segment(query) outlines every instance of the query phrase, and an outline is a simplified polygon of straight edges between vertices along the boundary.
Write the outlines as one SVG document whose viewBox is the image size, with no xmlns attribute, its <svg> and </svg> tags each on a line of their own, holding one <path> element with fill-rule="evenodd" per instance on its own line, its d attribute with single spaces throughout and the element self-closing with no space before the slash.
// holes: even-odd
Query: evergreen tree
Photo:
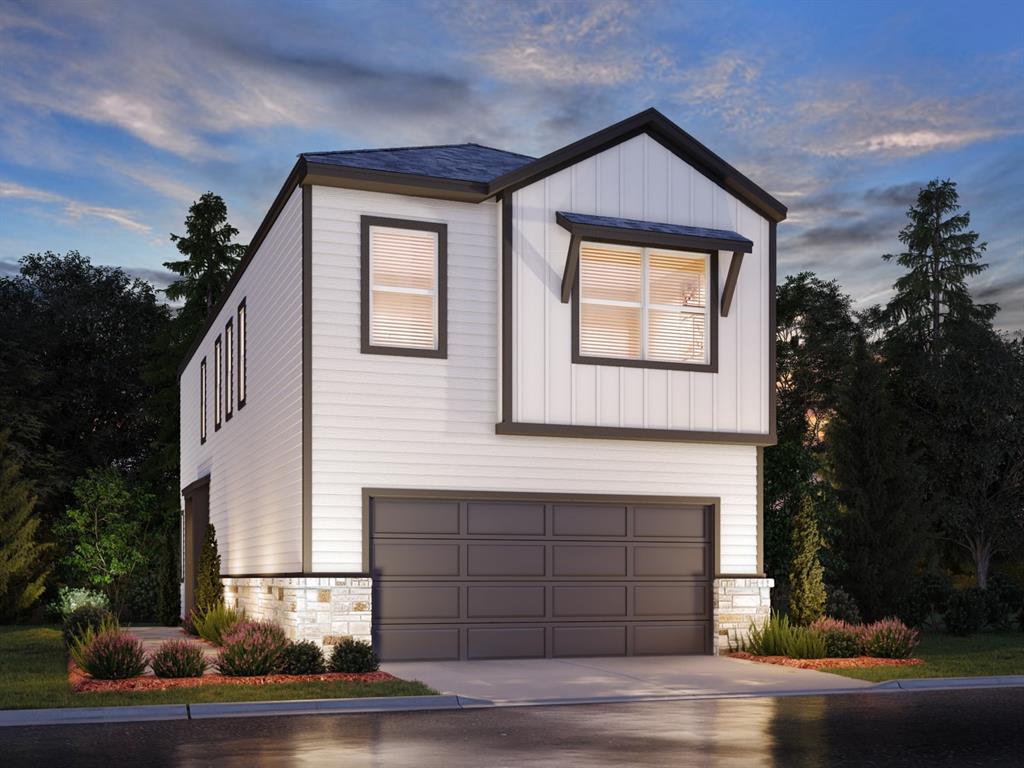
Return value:
<svg viewBox="0 0 1024 768">
<path fill-rule="evenodd" d="M 0 618 L 11 619 L 31 608 L 43 593 L 48 572 L 44 564 L 44 555 L 49 548 L 48 544 L 39 543 L 35 538 L 41 521 L 35 514 L 36 499 L 31 490 L 30 482 L 22 478 L 18 464 L 13 460 L 8 431 L 0 432 Z"/>
<path fill-rule="evenodd" d="M 810 495 L 804 495 L 793 523 L 793 556 L 789 579 L 789 615 L 794 622 L 801 625 L 808 625 L 823 616 L 826 597 L 824 582 L 824 571 L 820 558 L 823 540 L 819 530 L 814 504 Z"/>
<path fill-rule="evenodd" d="M 221 563 L 214 524 L 208 524 L 204 541 L 200 553 L 197 570 L 197 581 L 195 599 L 196 610 L 201 612 L 209 608 L 217 605 L 223 601 L 223 586 L 220 579 Z"/>
<path fill-rule="evenodd" d="M 916 202 L 908 211 L 909 222 L 898 235 L 906 250 L 898 255 L 890 254 L 883 256 L 886 261 L 895 260 L 908 271 L 894 283 L 896 292 L 886 308 L 886 317 L 889 323 L 900 328 L 902 340 L 912 344 L 923 344 L 934 360 L 939 351 L 942 327 L 946 319 L 989 321 L 997 311 L 993 305 L 975 305 L 966 286 L 966 279 L 982 272 L 987 266 L 979 261 L 987 246 L 970 228 L 970 213 L 960 211 L 956 184 L 949 180 L 933 180 L 920 191 Z"/>
<path fill-rule="evenodd" d="M 831 477 L 843 511 L 836 543 L 845 564 L 842 585 L 855 599 L 867 619 L 874 620 L 893 614 L 906 596 L 925 549 L 928 525 L 923 513 L 921 476 L 910 450 L 908 437 L 901 427 L 888 391 L 886 377 L 881 365 L 870 354 L 863 338 L 857 338 L 845 384 L 840 388 L 836 414 L 827 431 Z"/>
<path fill-rule="evenodd" d="M 190 206 L 185 223 L 187 235 L 171 235 L 171 239 L 185 259 L 164 263 L 165 267 L 182 276 L 164 291 L 171 300 L 186 302 L 181 314 L 196 330 L 209 315 L 226 288 L 246 247 L 232 242 L 239 231 L 227 222 L 227 206 L 221 197 L 208 191 Z"/>
</svg>

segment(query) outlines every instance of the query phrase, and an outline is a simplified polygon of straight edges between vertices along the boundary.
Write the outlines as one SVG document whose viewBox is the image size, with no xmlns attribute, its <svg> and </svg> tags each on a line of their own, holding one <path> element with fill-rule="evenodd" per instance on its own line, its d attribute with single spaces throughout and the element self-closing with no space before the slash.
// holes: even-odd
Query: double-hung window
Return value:
<svg viewBox="0 0 1024 768">
<path fill-rule="evenodd" d="M 368 353 L 439 357 L 446 357 L 447 293 L 447 228 L 445 224 L 364 216 L 361 221 L 362 249 L 362 352 Z"/>
<path fill-rule="evenodd" d="M 711 370 L 715 363 L 711 329 L 713 324 L 710 282 L 714 271 L 714 256 L 709 253 L 591 242 L 582 242 L 579 253 L 579 273 L 574 362 L 694 370 Z"/>
</svg>

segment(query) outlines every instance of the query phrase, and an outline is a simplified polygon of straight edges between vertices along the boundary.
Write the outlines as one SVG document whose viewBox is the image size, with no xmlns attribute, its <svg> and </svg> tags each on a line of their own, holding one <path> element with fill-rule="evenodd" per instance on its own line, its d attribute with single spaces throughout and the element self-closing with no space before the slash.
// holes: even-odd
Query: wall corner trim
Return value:
<svg viewBox="0 0 1024 768">
<path fill-rule="evenodd" d="M 302 337 L 302 393 L 301 400 L 302 448 L 302 482 L 301 505 L 302 548 L 301 559 L 303 573 L 312 573 L 312 374 L 312 185 L 304 184 L 302 188 L 302 247 L 301 251 L 302 265 L 301 273 L 302 315 L 301 327 Z"/>
</svg>

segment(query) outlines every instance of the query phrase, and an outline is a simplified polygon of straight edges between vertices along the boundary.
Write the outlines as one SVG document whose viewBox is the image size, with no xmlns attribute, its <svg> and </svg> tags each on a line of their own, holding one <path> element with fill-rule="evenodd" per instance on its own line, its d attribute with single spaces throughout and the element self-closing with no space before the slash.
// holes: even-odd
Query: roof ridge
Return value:
<svg viewBox="0 0 1024 768">
<path fill-rule="evenodd" d="M 532 160 L 533 157 L 472 142 L 463 142 L 461 143 L 454 143 L 427 145 L 416 145 L 393 147 L 365 148 L 357 149 L 300 152 L 300 156 L 312 155 L 335 155 L 374 152 L 385 152 L 424 149 L 434 149 L 473 146 L 520 157 Z"/>
</svg>

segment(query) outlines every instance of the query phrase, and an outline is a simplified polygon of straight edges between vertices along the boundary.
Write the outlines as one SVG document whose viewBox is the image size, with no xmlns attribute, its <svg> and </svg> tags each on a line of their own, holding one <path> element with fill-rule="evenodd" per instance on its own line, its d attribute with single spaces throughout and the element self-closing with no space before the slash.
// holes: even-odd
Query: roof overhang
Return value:
<svg viewBox="0 0 1024 768">
<path fill-rule="evenodd" d="M 490 196 L 489 187 L 486 183 L 342 166 L 334 164 L 320 163 L 301 158 L 299 162 L 304 167 L 300 183 L 432 198 L 474 203 L 482 202 Z"/>
<path fill-rule="evenodd" d="M 570 241 L 561 286 L 561 302 L 569 303 L 578 278 L 580 246 L 583 240 L 604 243 L 698 251 L 730 251 L 733 255 L 720 300 L 721 316 L 728 316 L 744 254 L 753 252 L 753 242 L 735 232 L 637 220 L 595 216 L 568 212 L 556 212 L 556 222 L 570 233 Z"/>
</svg>

